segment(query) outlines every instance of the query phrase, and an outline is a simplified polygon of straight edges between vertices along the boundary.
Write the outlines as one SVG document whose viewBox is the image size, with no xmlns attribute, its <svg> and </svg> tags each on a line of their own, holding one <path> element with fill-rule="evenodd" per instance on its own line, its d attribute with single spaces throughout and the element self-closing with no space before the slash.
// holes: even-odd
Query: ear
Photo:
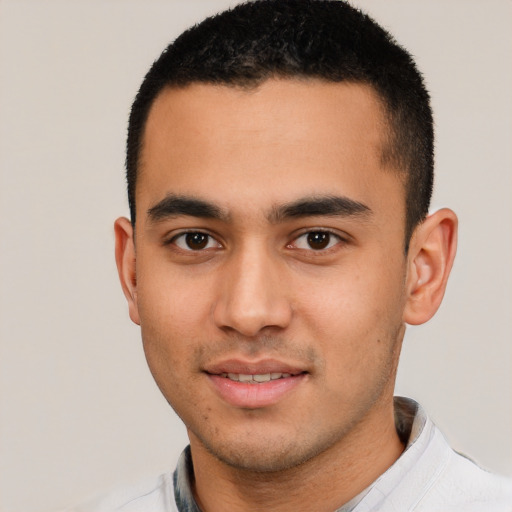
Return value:
<svg viewBox="0 0 512 512">
<path fill-rule="evenodd" d="M 444 295 L 448 279 L 454 260 L 457 244 L 457 217 L 452 210 L 445 208 L 432 214 L 416 228 L 411 239 L 408 256 L 408 270 L 406 284 L 407 299 L 404 314 L 404 322 L 413 325 L 421 324 L 429 320 L 439 308 Z"/>
<path fill-rule="evenodd" d="M 126 218 L 120 218 L 115 221 L 114 227 L 115 235 L 115 253 L 116 261 L 119 277 L 124 294 L 128 302 L 130 319 L 135 323 L 140 325 L 140 320 L 138 311 L 137 296 L 136 263 L 134 236 L 133 228 L 130 221 Z"/>
</svg>

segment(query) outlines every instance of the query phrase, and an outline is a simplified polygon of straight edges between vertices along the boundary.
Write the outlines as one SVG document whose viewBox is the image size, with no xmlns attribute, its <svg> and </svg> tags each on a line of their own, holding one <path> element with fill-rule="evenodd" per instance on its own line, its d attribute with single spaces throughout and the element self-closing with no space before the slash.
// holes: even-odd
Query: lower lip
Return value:
<svg viewBox="0 0 512 512">
<path fill-rule="evenodd" d="M 236 407 L 252 409 L 261 408 L 275 404 L 284 398 L 284 396 L 297 387 L 305 378 L 307 374 L 301 374 L 284 378 L 277 379 L 262 383 L 257 383 L 253 384 L 234 381 L 228 378 L 209 374 L 208 376 L 219 395 L 228 403 Z"/>
</svg>

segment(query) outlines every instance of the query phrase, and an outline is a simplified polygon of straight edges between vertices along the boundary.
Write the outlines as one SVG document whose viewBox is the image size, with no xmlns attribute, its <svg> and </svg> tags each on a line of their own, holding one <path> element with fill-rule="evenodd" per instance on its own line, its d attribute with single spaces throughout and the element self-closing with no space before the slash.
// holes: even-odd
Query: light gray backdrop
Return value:
<svg viewBox="0 0 512 512">
<path fill-rule="evenodd" d="M 137 328 L 130 323 L 114 266 L 112 222 L 117 215 L 126 214 L 123 168 L 126 122 L 130 103 L 147 68 L 166 44 L 191 23 L 232 3 L 228 1 L 0 0 L 0 511 L 31 512 L 48 510 L 79 501 L 89 494 L 170 469 L 186 442 L 185 431 L 155 387 L 145 364 Z M 512 111 L 512 5 L 511 1 L 431 0 L 360 0 L 357 4 L 365 7 L 415 55 L 432 93 L 437 132 L 437 179 L 434 206 L 452 206 L 460 216 L 460 247 L 444 304 L 435 319 L 425 326 L 408 330 L 396 392 L 421 400 L 455 447 L 496 471 L 512 473 L 512 175 L 511 171 Z"/>
</svg>

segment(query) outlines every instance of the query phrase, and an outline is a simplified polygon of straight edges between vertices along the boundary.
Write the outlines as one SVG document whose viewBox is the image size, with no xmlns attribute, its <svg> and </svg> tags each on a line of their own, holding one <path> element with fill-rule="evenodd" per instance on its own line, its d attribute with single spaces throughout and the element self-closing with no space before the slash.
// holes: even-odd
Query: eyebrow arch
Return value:
<svg viewBox="0 0 512 512">
<path fill-rule="evenodd" d="M 292 202 L 274 208 L 269 217 L 270 222 L 277 223 L 281 222 L 287 219 L 314 216 L 364 217 L 370 216 L 373 212 L 367 205 L 349 198 L 342 196 L 314 196 L 302 198 Z"/>
<path fill-rule="evenodd" d="M 228 214 L 216 205 L 204 200 L 184 195 L 169 194 L 155 205 L 148 209 L 147 213 L 150 220 L 154 222 L 158 222 L 170 218 L 181 216 L 188 216 L 211 219 L 228 220 Z"/>
</svg>

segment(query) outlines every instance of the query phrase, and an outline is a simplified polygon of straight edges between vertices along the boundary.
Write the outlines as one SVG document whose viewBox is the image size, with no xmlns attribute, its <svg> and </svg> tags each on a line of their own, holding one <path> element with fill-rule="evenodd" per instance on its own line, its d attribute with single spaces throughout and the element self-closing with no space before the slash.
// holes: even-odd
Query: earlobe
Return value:
<svg viewBox="0 0 512 512">
<path fill-rule="evenodd" d="M 404 312 L 404 322 L 413 325 L 421 324 L 429 320 L 435 313 L 440 305 L 446 289 L 447 282 L 453 263 L 456 251 L 457 241 L 457 228 L 458 222 L 455 213 L 451 210 L 444 208 L 432 214 L 420 225 L 416 229 L 412 237 L 408 257 L 408 271 L 406 285 L 407 300 Z"/>
<path fill-rule="evenodd" d="M 137 295 L 136 266 L 136 261 L 134 237 L 134 232 L 130 221 L 126 218 L 120 218 L 115 221 L 114 227 L 115 235 L 115 256 L 119 277 L 123 291 L 128 302 L 130 319 L 140 326 L 140 320 L 138 312 Z"/>
</svg>

